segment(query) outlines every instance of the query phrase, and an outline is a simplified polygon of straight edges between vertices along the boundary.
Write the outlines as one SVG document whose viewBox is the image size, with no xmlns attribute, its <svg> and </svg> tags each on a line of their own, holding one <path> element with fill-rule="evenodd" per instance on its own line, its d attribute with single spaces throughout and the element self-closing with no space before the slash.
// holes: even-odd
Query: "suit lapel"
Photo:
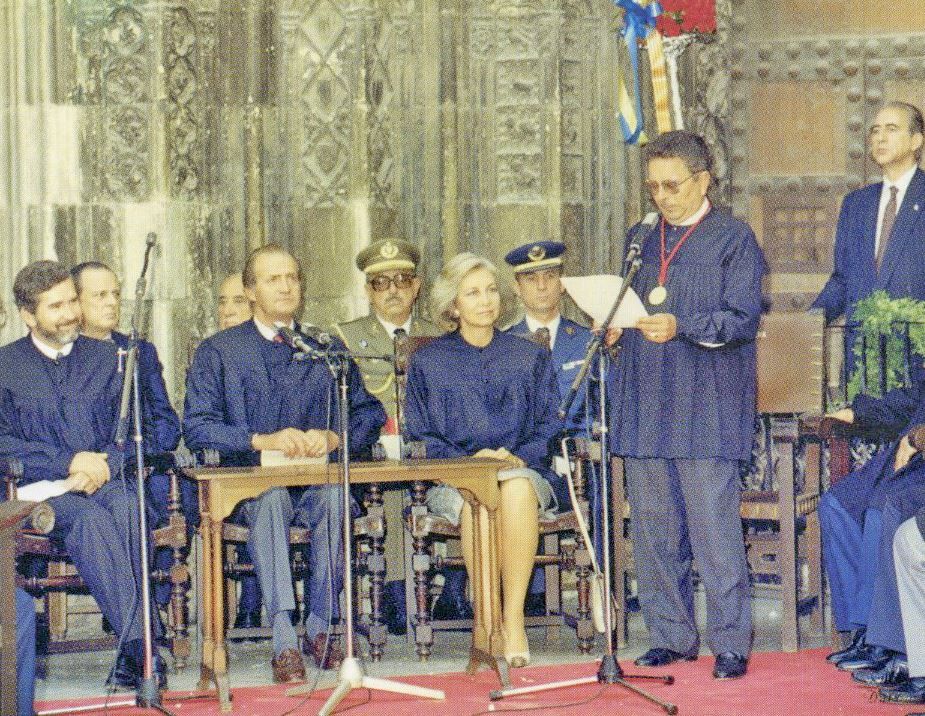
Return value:
<svg viewBox="0 0 925 716">
<path fill-rule="evenodd" d="M 886 286 L 907 252 L 907 248 L 910 242 L 925 205 L 925 173 L 917 168 L 906 192 L 896 218 L 886 250 L 877 283 L 881 287 Z"/>
</svg>

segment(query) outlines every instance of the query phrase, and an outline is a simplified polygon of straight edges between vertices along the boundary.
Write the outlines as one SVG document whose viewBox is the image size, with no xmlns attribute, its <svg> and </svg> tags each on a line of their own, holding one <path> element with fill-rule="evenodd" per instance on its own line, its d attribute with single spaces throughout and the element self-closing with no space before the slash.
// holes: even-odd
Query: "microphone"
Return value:
<svg viewBox="0 0 925 716">
<path fill-rule="evenodd" d="M 317 353 L 316 349 L 308 345 L 302 335 L 293 329 L 284 326 L 278 328 L 278 333 L 283 339 L 285 343 L 296 350 L 310 355 Z"/>
<path fill-rule="evenodd" d="M 657 223 L 659 216 L 657 212 L 649 212 L 642 221 L 640 225 L 640 230 L 636 231 L 632 240 L 627 249 L 626 256 L 623 263 L 631 263 L 638 257 L 642 250 L 642 245 L 646 233 Z"/>
<path fill-rule="evenodd" d="M 146 247 L 154 247 L 157 242 L 157 236 L 155 232 L 152 231 L 147 234 L 146 240 Z"/>
<path fill-rule="evenodd" d="M 333 339 L 329 332 L 324 331 L 318 327 L 310 324 L 301 324 L 299 327 L 301 333 L 312 340 L 316 341 L 320 345 L 324 347 L 331 346 Z"/>
</svg>

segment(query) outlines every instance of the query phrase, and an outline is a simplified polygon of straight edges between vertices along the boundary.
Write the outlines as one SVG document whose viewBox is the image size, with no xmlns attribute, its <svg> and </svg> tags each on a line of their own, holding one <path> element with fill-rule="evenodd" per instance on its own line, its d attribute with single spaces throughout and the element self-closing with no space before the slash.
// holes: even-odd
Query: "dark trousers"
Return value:
<svg viewBox="0 0 925 716">
<path fill-rule="evenodd" d="M 925 504 L 925 487 L 917 487 L 904 490 L 887 498 L 882 511 L 882 531 L 880 537 L 878 566 L 873 589 L 866 639 L 868 643 L 885 647 L 903 653 L 907 651 L 901 616 L 900 602 L 893 545 L 895 536 L 901 524 L 914 516 Z"/>
<path fill-rule="evenodd" d="M 34 712 L 33 706 L 35 685 L 36 637 L 36 628 L 35 605 L 32 597 L 21 589 L 16 589 L 16 611 L 17 623 L 16 627 L 17 645 L 17 688 L 18 716 L 31 716 Z"/>
<path fill-rule="evenodd" d="M 103 615 L 124 642 L 142 638 L 139 541 L 137 500 L 134 483 L 120 480 L 111 480 L 91 496 L 81 493 L 68 493 L 48 500 L 55 512 L 55 527 L 51 536 L 62 539 L 66 549 L 90 593 L 97 602 Z M 159 620 L 154 620 L 155 635 L 159 635 Z"/>
<path fill-rule="evenodd" d="M 738 461 L 719 459 L 653 459 L 625 458 L 628 496 L 631 508 L 631 528 L 641 610 L 650 633 L 650 646 L 686 653 L 699 649 L 699 638 L 695 622 L 692 571 L 694 558 L 705 589 L 707 604 L 707 644 L 714 654 L 731 651 L 746 655 L 750 653 L 752 631 L 749 581 L 740 513 L 741 490 Z"/>
</svg>

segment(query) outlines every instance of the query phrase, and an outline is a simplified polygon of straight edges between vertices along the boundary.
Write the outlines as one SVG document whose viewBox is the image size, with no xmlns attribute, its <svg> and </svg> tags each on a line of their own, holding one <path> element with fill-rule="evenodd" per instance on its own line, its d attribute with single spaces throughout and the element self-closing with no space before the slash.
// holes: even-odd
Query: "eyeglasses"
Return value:
<svg viewBox="0 0 925 716">
<path fill-rule="evenodd" d="M 681 185 L 703 172 L 699 171 L 693 173 L 686 178 L 680 181 L 676 181 L 672 180 L 661 182 L 648 181 L 643 183 L 651 194 L 655 194 L 658 190 L 660 186 L 664 192 L 671 195 L 677 194 L 679 192 Z"/>
<path fill-rule="evenodd" d="M 375 292 L 383 292 L 389 290 L 393 284 L 398 289 L 410 288 L 416 278 L 416 273 L 409 273 L 399 272 L 392 277 L 382 274 L 369 278 L 367 282 Z"/>
</svg>

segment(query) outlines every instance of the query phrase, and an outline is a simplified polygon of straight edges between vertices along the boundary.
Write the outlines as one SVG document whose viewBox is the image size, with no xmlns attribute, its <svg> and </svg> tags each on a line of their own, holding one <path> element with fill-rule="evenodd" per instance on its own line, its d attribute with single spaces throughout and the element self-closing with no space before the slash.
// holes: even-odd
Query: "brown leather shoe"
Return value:
<svg viewBox="0 0 925 716">
<path fill-rule="evenodd" d="M 304 663 L 301 654 L 295 649 L 290 648 L 283 651 L 276 657 L 274 657 L 271 663 L 273 672 L 274 683 L 294 683 L 304 681 L 306 677 L 306 673 Z"/>
<path fill-rule="evenodd" d="M 332 637 L 329 644 L 327 634 L 321 632 L 312 639 L 305 638 L 303 642 L 303 651 L 306 656 L 313 658 L 316 665 L 323 669 L 335 669 L 339 667 L 343 661 L 344 656 L 340 648 L 340 644 L 336 637 Z M 324 651 L 327 644 L 327 652 Z"/>
</svg>

